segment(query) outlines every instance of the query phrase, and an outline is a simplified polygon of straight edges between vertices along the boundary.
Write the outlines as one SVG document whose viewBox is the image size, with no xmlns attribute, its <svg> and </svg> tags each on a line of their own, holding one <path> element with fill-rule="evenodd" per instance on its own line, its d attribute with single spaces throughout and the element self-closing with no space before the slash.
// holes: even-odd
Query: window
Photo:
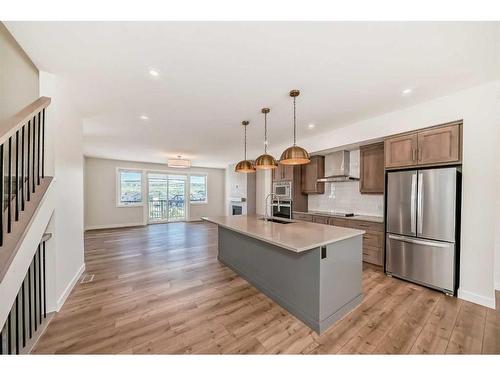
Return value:
<svg viewBox="0 0 500 375">
<path fill-rule="evenodd" d="M 190 175 L 190 203 L 207 203 L 207 175 Z"/>
<path fill-rule="evenodd" d="M 118 173 L 117 183 L 118 187 L 117 192 L 117 201 L 119 206 L 142 205 L 142 171 L 119 170 Z"/>
</svg>

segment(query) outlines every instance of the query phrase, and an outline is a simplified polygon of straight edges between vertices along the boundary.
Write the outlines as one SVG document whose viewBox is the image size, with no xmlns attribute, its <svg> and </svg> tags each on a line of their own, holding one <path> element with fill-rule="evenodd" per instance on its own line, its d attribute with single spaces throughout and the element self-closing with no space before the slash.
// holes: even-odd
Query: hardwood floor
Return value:
<svg viewBox="0 0 500 375">
<path fill-rule="evenodd" d="M 365 265 L 363 276 L 364 301 L 361 305 L 320 336 L 216 260 L 217 246 L 217 227 L 206 223 L 173 223 L 134 228 L 90 231 L 85 234 L 86 274 L 95 274 L 92 282 L 78 284 L 59 313 L 55 316 L 35 348 L 34 353 L 500 353 L 500 312 L 446 296 L 441 293 L 385 276 L 379 269 Z"/>
</svg>

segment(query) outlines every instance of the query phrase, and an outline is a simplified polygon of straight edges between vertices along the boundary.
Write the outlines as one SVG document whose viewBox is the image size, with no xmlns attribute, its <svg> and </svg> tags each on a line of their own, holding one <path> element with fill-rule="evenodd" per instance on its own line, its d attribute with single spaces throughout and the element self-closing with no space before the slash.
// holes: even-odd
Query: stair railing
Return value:
<svg viewBox="0 0 500 375">
<path fill-rule="evenodd" d="M 50 103 L 51 99 L 47 97 L 40 97 L 13 116 L 0 123 L 0 170 L 2 178 L 0 185 L 1 206 L 0 213 L 0 250 L 4 243 L 6 234 L 11 233 L 13 221 L 19 221 L 20 213 L 25 210 L 25 203 L 29 202 L 45 175 L 45 111 Z"/>
</svg>

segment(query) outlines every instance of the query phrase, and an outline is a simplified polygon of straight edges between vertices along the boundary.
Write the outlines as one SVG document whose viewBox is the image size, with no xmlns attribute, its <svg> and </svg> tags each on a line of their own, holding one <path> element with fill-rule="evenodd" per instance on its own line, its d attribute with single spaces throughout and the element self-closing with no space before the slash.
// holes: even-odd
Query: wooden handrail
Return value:
<svg viewBox="0 0 500 375">
<path fill-rule="evenodd" d="M 18 130 L 36 115 L 50 104 L 51 100 L 49 97 L 41 97 L 25 107 L 20 111 L 14 115 L 6 119 L 0 123 L 0 144 L 5 143 L 11 136 L 15 135 L 16 131 Z"/>
</svg>

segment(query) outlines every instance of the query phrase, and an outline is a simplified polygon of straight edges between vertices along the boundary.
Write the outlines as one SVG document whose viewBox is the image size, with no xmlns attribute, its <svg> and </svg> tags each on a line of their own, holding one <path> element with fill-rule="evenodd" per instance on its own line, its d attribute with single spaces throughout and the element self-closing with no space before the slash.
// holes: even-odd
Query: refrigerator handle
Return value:
<svg viewBox="0 0 500 375">
<path fill-rule="evenodd" d="M 423 173 L 419 172 L 418 173 L 418 179 L 417 206 L 417 234 L 422 234 L 423 220 L 423 188 Z"/>
<path fill-rule="evenodd" d="M 415 223 L 416 217 L 416 206 L 415 208 L 416 202 L 416 180 L 417 175 L 415 172 L 411 177 L 411 203 L 410 207 L 411 223 L 411 233 L 415 234 L 416 232 L 416 227 Z"/>
<path fill-rule="evenodd" d="M 432 241 L 416 239 L 390 234 L 389 233 L 388 238 L 391 239 L 398 240 L 404 242 L 421 245 L 426 246 L 431 246 L 435 247 L 446 248 L 450 247 L 450 243 L 445 243 Z"/>
</svg>

